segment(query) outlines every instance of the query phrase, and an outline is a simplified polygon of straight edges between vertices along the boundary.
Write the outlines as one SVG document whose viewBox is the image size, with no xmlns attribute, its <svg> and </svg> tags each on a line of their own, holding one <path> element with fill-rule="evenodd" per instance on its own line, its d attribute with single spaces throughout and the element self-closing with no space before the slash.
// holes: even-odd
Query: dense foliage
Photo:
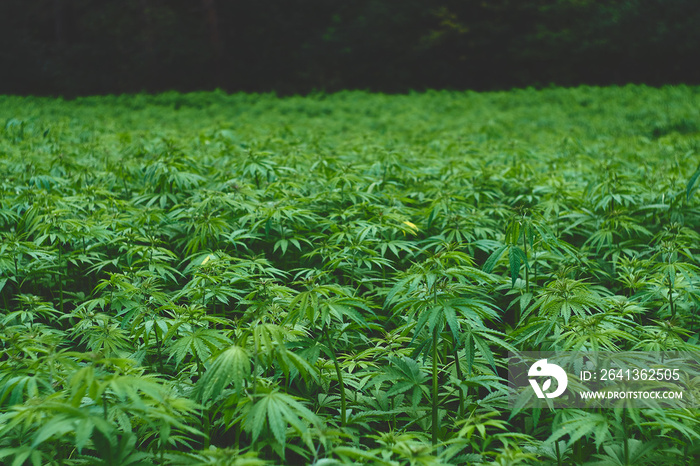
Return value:
<svg viewBox="0 0 700 466">
<path fill-rule="evenodd" d="M 92 97 L 70 101 L 0 96 L 0 461 L 9 464 L 359 464 L 697 464 L 700 454 L 698 409 L 509 410 L 503 364 L 508 350 L 697 349 L 700 235 L 700 89 L 630 87 L 529 90 L 485 94 L 438 92 L 391 96 L 353 92 L 282 99 L 267 95 L 209 93 Z"/>
<path fill-rule="evenodd" d="M 171 90 L 187 91 L 220 88 L 230 91 L 304 93 L 314 90 L 335 91 L 347 88 L 391 92 L 437 88 L 491 90 L 530 86 L 610 85 L 633 82 L 654 85 L 685 83 L 700 84 L 700 27 L 700 9 L 696 0 L 364 0 L 342 1 L 314 0 L 267 0 L 245 1 L 199 0 L 3 0 L 0 4 L 0 42 L 7 45 L 0 52 L 0 93 L 68 95 Z"/>
</svg>

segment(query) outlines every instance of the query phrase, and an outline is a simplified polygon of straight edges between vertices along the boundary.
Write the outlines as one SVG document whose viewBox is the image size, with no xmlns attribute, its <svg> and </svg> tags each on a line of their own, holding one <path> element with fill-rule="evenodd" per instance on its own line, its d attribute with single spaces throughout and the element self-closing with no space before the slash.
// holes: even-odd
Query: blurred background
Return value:
<svg viewBox="0 0 700 466">
<path fill-rule="evenodd" d="M 284 94 L 350 89 L 395 92 L 433 88 L 488 90 L 531 86 L 642 83 L 652 85 L 700 82 L 700 0 L 343 0 L 0 0 L 0 94 L 74 95 L 135 92 L 186 91 L 220 88 L 227 91 L 273 91 Z"/>
</svg>

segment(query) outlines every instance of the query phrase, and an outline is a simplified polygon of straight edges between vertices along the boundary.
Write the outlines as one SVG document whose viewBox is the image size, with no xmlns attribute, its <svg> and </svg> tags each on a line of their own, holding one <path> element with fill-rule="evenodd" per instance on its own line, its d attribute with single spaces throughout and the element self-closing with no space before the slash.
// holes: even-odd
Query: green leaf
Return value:
<svg viewBox="0 0 700 466">
<path fill-rule="evenodd" d="M 244 348 L 234 345 L 223 351 L 216 357 L 211 365 L 204 373 L 202 377 L 196 384 L 196 391 L 198 399 L 205 404 L 212 398 L 217 398 L 223 391 L 228 386 L 232 384 L 239 393 L 242 391 L 244 384 L 251 376 L 251 366 L 250 355 Z"/>
<path fill-rule="evenodd" d="M 504 246 L 499 247 L 496 251 L 491 254 L 484 264 L 483 271 L 487 273 L 491 273 L 495 267 L 497 263 L 501 258 L 508 247 L 507 245 L 502 245 Z"/>
<path fill-rule="evenodd" d="M 524 255 L 524 253 L 519 247 L 513 246 L 509 246 L 509 257 L 510 273 L 512 281 L 511 286 L 514 286 L 519 274 L 520 269 Z"/>
<path fill-rule="evenodd" d="M 445 304 L 444 308 L 444 315 L 449 328 L 452 332 L 454 340 L 456 346 L 459 341 L 459 337 L 460 329 L 459 323 L 457 319 L 455 309 L 451 306 Z"/>
<path fill-rule="evenodd" d="M 494 357 L 492 352 L 488 345 L 482 338 L 472 335 L 473 340 L 475 345 L 480 351 L 486 360 L 491 366 L 496 373 L 496 365 Z"/>
</svg>

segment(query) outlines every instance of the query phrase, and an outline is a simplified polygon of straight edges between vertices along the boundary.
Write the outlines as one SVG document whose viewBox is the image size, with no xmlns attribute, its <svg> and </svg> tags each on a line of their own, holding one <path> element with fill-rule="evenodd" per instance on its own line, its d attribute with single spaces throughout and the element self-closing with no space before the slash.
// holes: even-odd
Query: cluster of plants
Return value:
<svg viewBox="0 0 700 466">
<path fill-rule="evenodd" d="M 514 409 L 509 403 L 505 363 L 509 351 L 699 350 L 700 255 L 700 89 L 629 87 L 528 90 L 484 94 L 439 92 L 391 96 L 353 92 L 303 97 L 211 93 L 91 97 L 71 101 L 0 96 L 0 463 L 13 465 L 262 464 L 598 464 L 602 465 L 697 464 L 700 454 L 698 408 L 653 409 L 619 405 L 618 409 Z M 683 380 L 688 393 L 699 390 L 698 379 Z"/>
</svg>

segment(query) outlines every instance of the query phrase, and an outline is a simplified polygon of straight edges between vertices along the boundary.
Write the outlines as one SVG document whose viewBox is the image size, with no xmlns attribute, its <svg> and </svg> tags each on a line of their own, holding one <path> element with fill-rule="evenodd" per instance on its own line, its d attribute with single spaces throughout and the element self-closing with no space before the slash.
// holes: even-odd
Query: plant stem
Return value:
<svg viewBox="0 0 700 466">
<path fill-rule="evenodd" d="M 458 380 L 461 382 L 463 379 L 463 375 L 460 364 L 459 360 L 458 349 L 457 345 L 455 343 L 454 350 L 454 356 L 455 364 L 457 375 Z M 464 411 L 464 392 L 461 386 L 458 387 L 459 393 L 459 405 L 458 414 L 459 418 L 462 418 Z"/>
<path fill-rule="evenodd" d="M 527 237 L 526 233 L 527 229 L 527 225 L 526 222 L 523 226 L 523 242 L 525 258 L 525 267 L 526 289 L 527 292 L 530 292 L 529 275 L 528 250 L 527 249 Z"/>
<path fill-rule="evenodd" d="M 61 271 L 62 263 L 62 246 L 59 240 L 58 244 L 59 262 L 58 260 L 59 268 L 58 278 L 59 284 L 59 297 L 60 303 L 59 307 L 61 315 L 65 314 L 64 313 L 64 305 L 63 290 L 62 269 Z"/>
<path fill-rule="evenodd" d="M 671 273 L 669 270 L 669 276 L 668 278 L 669 282 L 669 286 L 668 290 L 669 294 L 669 305 L 671 313 L 671 317 L 675 319 L 676 312 L 673 299 L 673 282 L 671 278 Z"/>
<path fill-rule="evenodd" d="M 339 385 L 340 392 L 341 408 L 341 426 L 346 426 L 346 400 L 343 377 L 341 369 L 336 357 L 334 348 L 333 347 L 329 336 L 326 328 L 324 325 L 323 331 L 331 357 L 333 361 L 337 376 Z"/>
<path fill-rule="evenodd" d="M 562 466 L 562 462 L 560 450 L 559 445 L 559 440 L 555 441 L 555 449 L 557 461 L 557 465 L 560 466 Z"/>
<path fill-rule="evenodd" d="M 157 346 L 157 352 L 158 362 L 159 372 L 163 374 L 162 356 L 162 352 L 161 343 L 158 334 L 158 327 L 155 321 L 154 322 L 154 328 L 155 338 Z"/>
<path fill-rule="evenodd" d="M 436 324 L 433 330 L 432 353 L 432 445 L 436 445 L 438 442 L 439 425 L 438 412 L 438 371 L 437 364 L 438 350 L 437 345 L 438 329 Z"/>
<path fill-rule="evenodd" d="M 211 426 L 210 411 L 207 409 L 203 410 L 204 430 L 204 449 L 208 449 L 210 445 L 211 439 Z"/>
<path fill-rule="evenodd" d="M 533 284 L 535 288 L 538 286 L 538 261 L 536 255 L 534 255 L 534 269 Z"/>
<path fill-rule="evenodd" d="M 628 437 L 627 420 L 627 416 L 623 411 L 622 415 L 623 427 L 623 436 L 624 458 L 624 464 L 629 466 L 629 452 Z"/>
</svg>

